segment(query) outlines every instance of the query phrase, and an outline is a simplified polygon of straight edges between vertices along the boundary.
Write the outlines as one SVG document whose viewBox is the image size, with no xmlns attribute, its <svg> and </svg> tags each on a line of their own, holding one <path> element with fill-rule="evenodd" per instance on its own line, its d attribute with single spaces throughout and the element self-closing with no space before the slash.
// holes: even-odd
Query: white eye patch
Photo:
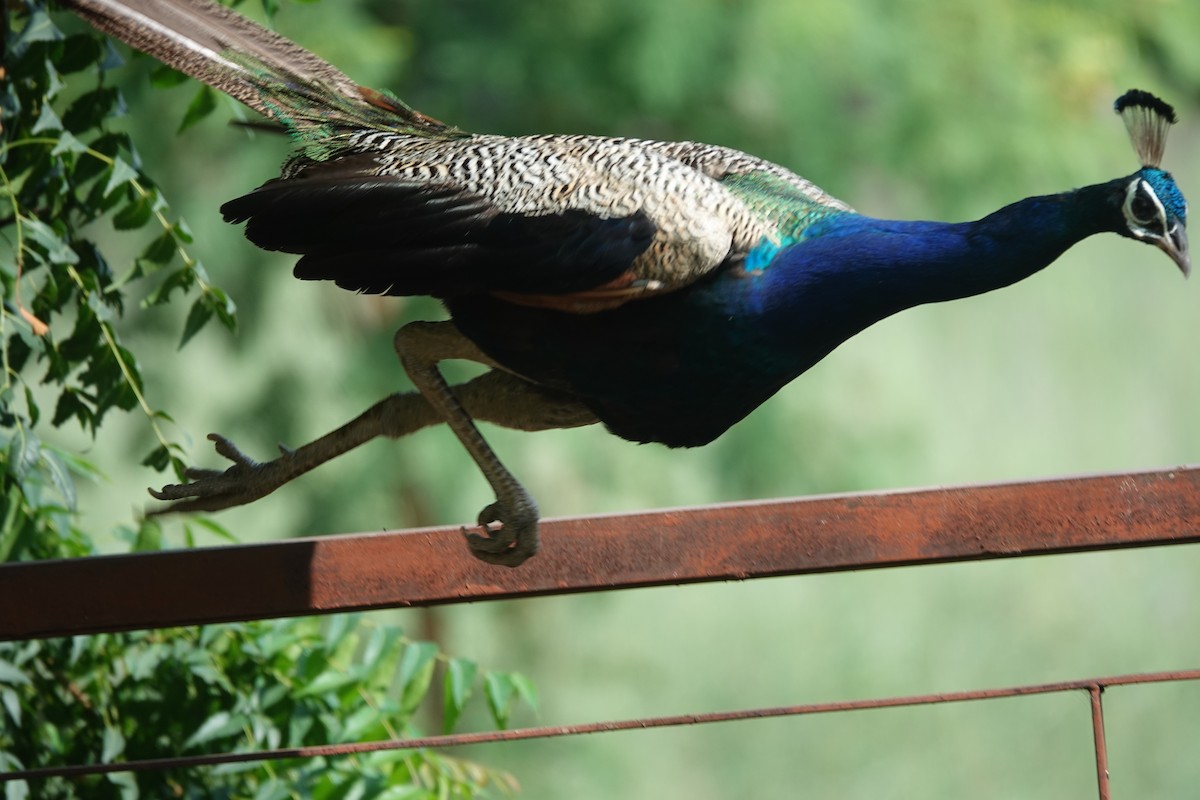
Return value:
<svg viewBox="0 0 1200 800">
<path fill-rule="evenodd" d="M 1167 230 L 1167 221 L 1165 208 L 1149 183 L 1142 178 L 1130 183 L 1127 189 L 1123 211 L 1131 233 L 1138 238 L 1161 237 Z"/>
</svg>

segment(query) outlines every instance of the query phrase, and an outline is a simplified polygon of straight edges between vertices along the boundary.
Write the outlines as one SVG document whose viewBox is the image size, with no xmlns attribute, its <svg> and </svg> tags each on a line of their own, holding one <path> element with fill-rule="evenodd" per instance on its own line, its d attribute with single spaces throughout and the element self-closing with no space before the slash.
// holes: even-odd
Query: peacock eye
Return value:
<svg viewBox="0 0 1200 800">
<path fill-rule="evenodd" d="M 1155 205 L 1152 200 L 1143 193 L 1139 192 L 1133 198 L 1130 204 L 1130 211 L 1134 220 L 1142 224 L 1148 224 L 1154 222 L 1157 217 L 1157 210 Z"/>
</svg>

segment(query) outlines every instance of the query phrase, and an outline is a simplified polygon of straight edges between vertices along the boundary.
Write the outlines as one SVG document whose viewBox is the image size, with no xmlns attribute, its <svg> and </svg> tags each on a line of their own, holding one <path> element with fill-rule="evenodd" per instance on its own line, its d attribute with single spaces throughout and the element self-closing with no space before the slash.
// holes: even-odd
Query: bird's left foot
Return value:
<svg viewBox="0 0 1200 800">
<path fill-rule="evenodd" d="M 190 468 L 185 469 L 186 483 L 165 485 L 161 490 L 148 489 L 155 499 L 171 503 L 165 507 L 149 511 L 150 515 L 180 512 L 210 512 L 246 504 L 267 495 L 304 471 L 296 466 L 295 452 L 280 444 L 280 456 L 273 461 L 262 463 L 249 458 L 226 438 L 214 433 L 207 437 L 214 442 L 217 453 L 234 463 L 225 470 Z"/>
<path fill-rule="evenodd" d="M 472 533 L 463 527 L 463 534 L 474 557 L 490 564 L 512 567 L 519 566 L 539 550 L 538 511 L 533 499 L 526 496 L 511 504 L 500 500 L 485 507 L 478 516 L 478 523 L 484 533 Z M 493 527 L 498 522 L 500 527 Z"/>
</svg>

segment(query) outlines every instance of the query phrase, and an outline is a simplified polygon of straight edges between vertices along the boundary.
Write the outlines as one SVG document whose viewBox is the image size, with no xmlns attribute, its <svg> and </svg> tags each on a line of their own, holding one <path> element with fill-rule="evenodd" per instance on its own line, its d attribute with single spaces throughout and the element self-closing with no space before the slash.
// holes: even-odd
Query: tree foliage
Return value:
<svg viewBox="0 0 1200 800">
<path fill-rule="evenodd" d="M 71 472 L 90 471 L 84 460 L 42 444 L 37 429 L 76 423 L 92 437 L 111 410 L 141 411 L 155 441 L 142 463 L 181 472 L 180 445 L 168 435 L 169 415 L 149 404 L 137 356 L 124 344 L 117 323 L 131 304 L 147 307 L 187 300 L 192 305 L 179 342 L 183 344 L 212 318 L 234 327 L 234 305 L 222 290 L 211 283 L 201 263 L 188 252 L 193 239 L 185 222 L 175 217 L 151 177 L 145 174 L 133 138 L 112 123 L 125 113 L 123 96 L 103 79 L 106 71 L 121 61 L 107 41 L 88 32 L 65 36 L 41 6 L 33 3 L 19 30 L 9 30 L 6 44 L 8 76 L 0 102 L 4 125 L 0 175 L 5 199 L 3 256 L 0 267 L 5 303 L 0 315 L 0 352 L 5 376 L 0 387 L 0 471 L 5 512 L 0 533 L 0 558 L 46 558 L 56 550 L 59 533 L 69 529 L 74 500 Z M 94 233 L 105 225 L 125 234 L 132 259 L 104 252 Z"/>
<path fill-rule="evenodd" d="M 414 736 L 420 733 L 414 719 L 425 705 L 440 705 L 444 731 L 451 731 L 479 685 L 495 725 L 504 726 L 517 702 L 537 702 L 523 675 L 481 670 L 473 661 L 446 656 L 433 643 L 408 639 L 397 626 L 371 624 L 345 614 L 321 623 L 312 618 L 0 644 L 0 770 L 220 752 L 239 752 Z M 509 774 L 424 750 L 393 750 L 347 759 L 316 759 L 117 774 L 78 780 L 50 779 L 30 786 L 9 783 L 6 798 L 188 797 L 285 798 L 395 798 L 476 797 L 488 786 L 510 795 L 518 786 Z"/>
<path fill-rule="evenodd" d="M 190 250 L 194 238 L 143 167 L 133 137 L 119 126 L 126 102 L 105 77 L 122 60 L 111 44 L 93 32 L 63 33 L 41 3 L 32 2 L 6 30 L 6 74 L 0 101 L 4 137 L 0 155 L 0 183 L 7 202 L 0 217 L 3 308 L 0 312 L 0 562 L 83 556 L 96 552 L 88 533 L 77 525 L 74 478 L 97 472 L 81 455 L 44 444 L 38 431 L 75 424 L 91 439 L 112 411 L 137 411 L 144 419 L 155 444 L 142 463 L 181 472 L 180 445 L 169 436 L 171 417 L 148 400 L 137 355 L 124 343 L 119 323 L 128 310 L 186 304 L 179 347 L 213 320 L 234 328 L 234 305 Z M 433 643 L 408 639 L 399 628 L 342 616 L 323 622 L 303 619 L 0 644 L 0 771 L 59 765 L 412 736 L 425 706 L 432 707 L 450 732 L 473 697 L 499 727 L 507 724 L 515 705 L 536 703 L 531 685 L 520 675 L 480 669 L 473 661 L 447 656 Z M 475 797 L 488 786 L 511 794 L 517 786 L 509 775 L 426 751 L 391 751 L 351 760 L 315 760 L 141 773 L 5 784 L 5 798 L 147 797 L 364 798 Z M 134 551 L 161 547 L 161 530 L 155 521 L 126 525 L 121 533 Z M 194 123 L 213 109 L 212 94 L 201 88 L 180 127 Z M 158 69 L 154 82 L 174 85 L 179 77 Z M 221 528 L 201 519 L 194 523 L 230 539 Z"/>
</svg>

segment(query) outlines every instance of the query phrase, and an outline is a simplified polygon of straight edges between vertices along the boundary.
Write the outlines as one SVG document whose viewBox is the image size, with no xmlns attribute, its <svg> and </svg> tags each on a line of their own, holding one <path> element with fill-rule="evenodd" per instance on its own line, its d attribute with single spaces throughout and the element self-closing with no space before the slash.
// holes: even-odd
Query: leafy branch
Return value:
<svg viewBox="0 0 1200 800">
<path fill-rule="evenodd" d="M 434 693 L 436 666 L 442 666 L 442 696 L 458 693 L 464 661 L 445 655 L 433 643 L 408 639 L 397 626 L 371 624 L 357 615 L 341 615 L 326 621 L 303 619 L 0 644 L 0 768 L 15 769 L 92 760 L 108 763 L 179 753 L 237 752 L 330 743 L 420 736 L 415 719 Z M 136 786 L 146 796 L 198 796 L 190 790 L 203 784 L 209 792 L 269 798 L 393 796 L 426 800 L 443 797 L 471 798 L 490 787 L 511 796 L 519 786 L 510 773 L 420 749 L 380 752 L 356 757 L 144 773 Z M 471 672 L 482 678 L 492 719 L 498 725 L 506 724 L 511 706 L 489 686 L 528 686 L 519 673 L 477 672 L 472 663 Z M 99 796 L 108 778 L 82 780 L 77 788 L 83 797 Z M 37 797 L 73 797 L 71 785 L 46 783 Z M 532 689 L 518 689 L 518 696 L 533 706 Z M 132 777 L 114 776 L 119 785 L 128 785 Z M 406 791 L 386 793 L 386 788 L 404 786 Z"/>
<path fill-rule="evenodd" d="M 193 236 L 145 171 L 131 135 L 111 125 L 125 112 L 125 101 L 107 76 L 122 61 L 108 41 L 91 32 L 64 34 L 39 1 L 32 0 L 11 14 L 5 33 L 4 79 L 0 89 L 0 292 L 0 562 L 93 555 L 91 537 L 77 526 L 74 476 L 99 474 L 85 458 L 43 442 L 41 432 L 75 422 L 93 439 L 110 411 L 141 411 L 155 443 L 143 464 L 180 473 L 182 447 L 168 435 L 169 414 L 156 408 L 147 394 L 138 358 L 121 337 L 126 309 L 188 304 L 178 345 L 182 347 L 214 319 L 229 330 L 235 327 L 235 306 L 192 253 Z M 535 708 L 536 694 L 520 674 L 485 670 L 469 659 L 450 657 L 432 643 L 409 639 L 396 627 L 370 624 L 355 616 L 325 620 L 301 619 L 0 644 L 0 770 L 97 761 L 106 763 L 178 753 L 257 749 L 416 735 L 418 717 L 452 730 L 473 701 L 502 728 L 522 703 Z M 491 788 L 512 795 L 517 784 L 509 774 L 421 749 L 333 761 L 319 760 L 61 781 L 6 784 L 5 797 L 114 797 L 399 798 L 472 798 Z M 117 530 L 134 552 L 161 548 L 163 531 L 152 518 Z M 185 115 L 184 127 L 213 111 L 212 93 L 201 88 Z M 231 540 L 232 536 L 204 518 L 184 524 L 184 546 L 192 546 L 196 526 Z M 158 69 L 151 83 L 172 84 L 178 79 Z"/>
</svg>

